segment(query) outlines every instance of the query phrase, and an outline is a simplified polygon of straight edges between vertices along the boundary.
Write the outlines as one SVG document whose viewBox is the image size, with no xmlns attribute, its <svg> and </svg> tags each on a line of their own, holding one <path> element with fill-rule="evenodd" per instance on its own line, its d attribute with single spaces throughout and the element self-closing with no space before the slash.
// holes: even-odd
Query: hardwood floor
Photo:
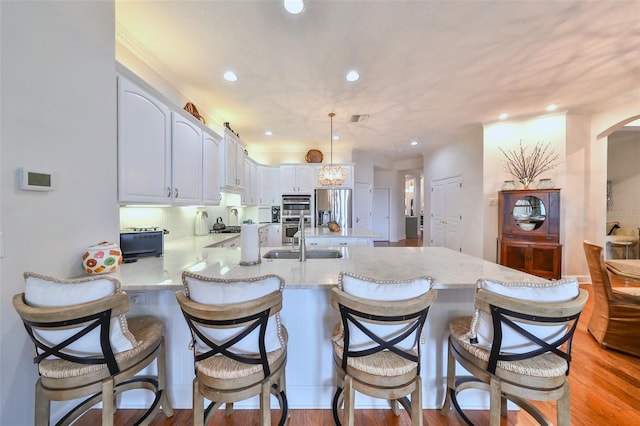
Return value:
<svg viewBox="0 0 640 426">
<path fill-rule="evenodd" d="M 420 238 L 411 239 L 407 239 L 401 240 L 397 242 L 381 241 L 375 241 L 374 244 L 375 247 L 419 247 L 423 246 L 423 231 L 419 231 L 418 236 Z"/>
<path fill-rule="evenodd" d="M 601 349 L 587 330 L 587 323 L 592 311 L 593 298 L 591 297 L 580 319 L 574 340 L 573 357 L 570 376 L 572 425 L 605 425 L 618 426 L 640 424 L 640 359 L 610 350 Z M 388 410 L 356 410 L 355 424 L 359 425 L 376 426 L 394 425 L 399 426 L 410 425 L 410 420 L 404 412 L 397 418 Z M 287 425 L 333 425 L 331 410 L 290 410 L 291 417 Z M 239 426 L 258 425 L 258 410 L 238 410 L 226 419 L 223 411 L 216 413 L 211 425 Z M 175 410 L 175 415 L 167 420 L 162 412 L 158 412 L 151 424 L 155 426 L 182 425 L 192 424 L 191 410 Z M 461 424 L 452 412 L 447 416 L 441 416 L 438 410 L 423 410 L 424 425 L 456 425 Z M 503 420 L 502 425 L 533 425 L 538 424 L 523 412 L 509 411 L 507 419 Z M 138 410 L 119 410 L 116 414 L 115 426 L 126 426 L 131 424 L 142 412 Z M 100 423 L 100 410 L 91 410 L 75 423 L 76 426 L 93 426 Z M 475 425 L 488 424 L 488 411 L 471 411 L 467 413 Z M 535 403 L 551 420 L 555 421 L 555 403 L 548 402 Z M 279 410 L 272 410 L 272 423 L 276 425 L 279 418 Z M 624 281 L 621 285 L 639 285 Z M 590 285 L 583 285 L 588 291 L 592 294 Z"/>
</svg>

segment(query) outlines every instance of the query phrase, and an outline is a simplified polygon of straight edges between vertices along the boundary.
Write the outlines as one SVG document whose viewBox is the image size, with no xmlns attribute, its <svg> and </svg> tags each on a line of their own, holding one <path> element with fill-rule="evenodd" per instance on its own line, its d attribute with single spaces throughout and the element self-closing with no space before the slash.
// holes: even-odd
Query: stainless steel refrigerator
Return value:
<svg viewBox="0 0 640 426">
<path fill-rule="evenodd" d="M 352 189 L 315 189 L 315 210 L 316 214 L 315 218 L 316 226 L 326 225 L 330 221 L 335 221 L 344 229 L 352 227 Z"/>
</svg>

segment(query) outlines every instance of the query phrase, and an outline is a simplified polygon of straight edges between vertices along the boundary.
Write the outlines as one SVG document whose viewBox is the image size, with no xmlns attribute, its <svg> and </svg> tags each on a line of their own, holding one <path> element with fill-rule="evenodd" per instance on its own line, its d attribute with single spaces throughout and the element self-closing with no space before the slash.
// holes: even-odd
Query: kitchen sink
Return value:
<svg viewBox="0 0 640 426">
<path fill-rule="evenodd" d="M 264 254 L 262 258 L 271 259 L 299 259 L 300 255 L 300 250 L 284 249 L 277 249 L 275 250 L 271 250 Z M 332 259 L 343 258 L 342 253 L 338 250 L 306 250 L 306 259 Z"/>
</svg>

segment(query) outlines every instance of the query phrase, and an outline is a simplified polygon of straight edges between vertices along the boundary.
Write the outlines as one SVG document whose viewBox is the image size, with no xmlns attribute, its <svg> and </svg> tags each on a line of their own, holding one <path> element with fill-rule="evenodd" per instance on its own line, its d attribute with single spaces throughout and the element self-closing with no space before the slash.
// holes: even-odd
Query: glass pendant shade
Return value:
<svg viewBox="0 0 640 426">
<path fill-rule="evenodd" d="M 331 164 L 332 165 L 324 165 L 320 170 L 318 175 L 318 179 L 321 185 L 326 186 L 339 186 L 343 184 L 346 178 L 346 173 L 344 169 L 340 166 Z"/>
<path fill-rule="evenodd" d="M 318 177 L 319 182 L 323 186 L 339 186 L 343 184 L 346 178 L 346 173 L 344 169 L 339 165 L 334 165 L 332 161 L 333 147 L 333 136 L 332 123 L 335 113 L 328 113 L 331 120 L 331 132 L 330 136 L 331 144 L 331 157 L 330 164 L 322 166 L 319 172 Z"/>
</svg>

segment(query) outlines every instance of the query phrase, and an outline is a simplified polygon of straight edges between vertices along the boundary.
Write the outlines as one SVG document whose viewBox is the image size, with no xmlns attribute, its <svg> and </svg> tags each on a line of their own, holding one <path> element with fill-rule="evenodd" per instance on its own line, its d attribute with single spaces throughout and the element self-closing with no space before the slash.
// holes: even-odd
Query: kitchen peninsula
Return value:
<svg viewBox="0 0 640 426">
<path fill-rule="evenodd" d="M 181 272 L 187 270 L 207 276 L 225 278 L 244 278 L 276 273 L 285 279 L 284 301 L 281 318 L 289 333 L 287 386 L 290 408 L 330 408 L 335 389 L 330 334 L 339 317 L 329 304 L 329 289 L 337 284 L 339 271 L 347 271 L 380 279 L 402 279 L 426 274 L 435 278 L 438 297 L 430 312 L 424 332 L 424 343 L 422 347 L 423 408 L 439 408 L 444 398 L 446 370 L 446 343 L 448 324 L 452 318 L 471 314 L 476 280 L 481 277 L 509 281 L 527 280 L 544 281 L 540 278 L 441 247 L 370 247 L 360 246 L 338 247 L 343 257 L 336 259 L 309 259 L 304 262 L 294 259 L 262 259 L 261 264 L 240 267 L 240 248 L 209 248 L 211 236 L 185 238 L 167 243 L 163 257 L 141 259 L 135 264 L 123 264 L 117 272 L 133 302 L 130 315 L 153 313 L 162 318 L 166 326 L 170 394 L 175 408 L 191 408 L 192 355 L 188 348 L 189 333 L 175 298 L 175 292 L 182 289 Z M 358 407 L 385 407 L 387 402 L 358 396 Z M 468 407 L 483 407 L 484 399 L 473 396 L 461 402 Z M 257 399 L 237 403 L 238 407 L 257 407 Z M 262 248 L 262 255 L 272 248 Z"/>
</svg>

